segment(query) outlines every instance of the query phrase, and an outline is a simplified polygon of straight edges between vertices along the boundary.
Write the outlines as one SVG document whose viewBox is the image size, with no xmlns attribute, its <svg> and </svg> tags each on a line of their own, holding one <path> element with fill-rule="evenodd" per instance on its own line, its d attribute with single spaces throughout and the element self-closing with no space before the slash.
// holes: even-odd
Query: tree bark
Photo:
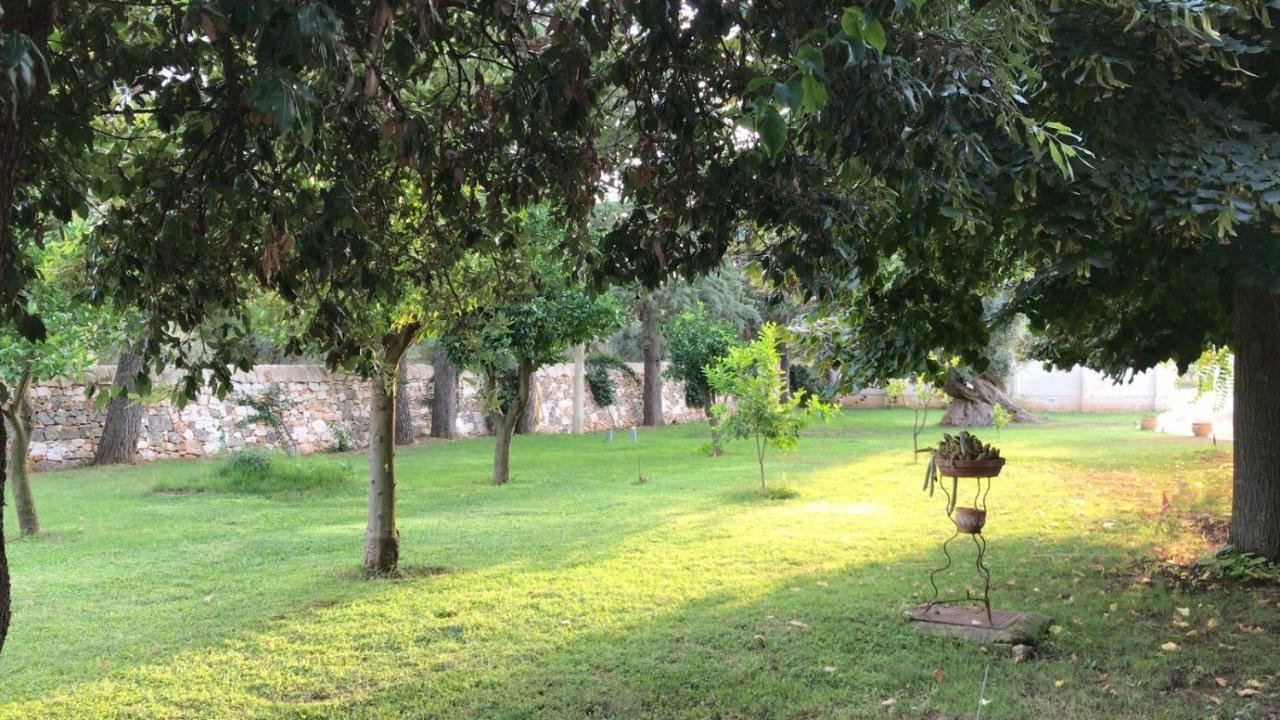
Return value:
<svg viewBox="0 0 1280 720">
<path fill-rule="evenodd" d="M 10 437 L 9 450 L 9 468 L 15 509 L 19 524 L 20 534 L 25 537 L 39 534 L 40 527 L 30 483 L 28 468 L 28 460 L 31 428 L 30 409 L 24 398 L 15 398 L 13 409 L 5 413 L 5 419 Z"/>
<path fill-rule="evenodd" d="M 412 445 L 415 439 L 412 421 L 411 400 L 408 389 L 406 372 L 402 366 L 397 379 L 395 401 L 396 422 L 395 427 L 395 445 Z"/>
<path fill-rule="evenodd" d="M 518 420 L 524 412 L 529 400 L 533 369 L 530 361 L 522 360 L 519 365 L 517 395 L 516 401 L 511 407 L 494 412 L 495 449 L 492 485 L 505 485 L 510 479 L 510 451 L 512 438 Z"/>
<path fill-rule="evenodd" d="M 434 385 L 431 418 L 431 437 L 443 439 L 454 439 L 456 435 L 458 369 L 449 359 L 447 354 L 443 348 L 436 351 L 433 361 L 433 381 Z"/>
<path fill-rule="evenodd" d="M 1250 552 L 1280 562 L 1280 403 L 1276 403 L 1280 395 L 1280 297 L 1262 289 L 1236 286 L 1234 297 L 1234 465 L 1232 510 L 1229 534 L 1231 544 L 1240 552 Z"/>
<path fill-rule="evenodd" d="M 1038 423 L 1039 419 L 1026 412 L 1016 405 L 1000 385 L 998 381 L 986 376 L 977 376 L 967 383 L 956 373 L 951 373 L 943 389 L 952 398 L 947 410 L 939 424 L 946 426 L 971 427 L 985 427 L 993 425 L 993 406 L 997 403 L 1004 406 L 1012 415 L 1012 423 Z"/>
<path fill-rule="evenodd" d="M 141 367 L 141 353 L 133 347 L 121 354 L 117 362 L 113 385 L 114 393 L 108 404 L 102 434 L 98 441 L 92 461 L 92 465 L 107 465 L 134 462 L 136 455 L 143 411 L 142 405 L 128 396 L 136 391 L 136 377 Z"/>
<path fill-rule="evenodd" d="M 371 381 L 372 394 L 369 436 L 369 484 L 364 561 L 365 571 L 370 577 L 392 574 L 398 565 L 399 553 L 399 540 L 396 519 L 394 461 L 394 445 L 396 416 L 394 391 L 389 378 L 376 375 Z"/>
<path fill-rule="evenodd" d="M 659 314 L 651 298 L 646 297 L 641 307 L 644 369 L 642 399 L 643 399 L 642 422 L 643 426 L 653 426 L 662 425 L 664 421 L 663 414 L 661 367 L 661 331 Z"/>
<path fill-rule="evenodd" d="M 4 522 L 4 506 L 7 465 L 7 434 L 4 422 L 0 422 L 0 655 L 2 653 L 10 623 L 11 615 L 11 587 L 5 543 Z"/>
<path fill-rule="evenodd" d="M 523 409 L 517 419 L 514 430 L 516 434 L 524 435 L 536 432 L 539 399 L 538 398 L 537 390 L 533 383 L 531 377 L 528 397 L 524 403 Z"/>
</svg>

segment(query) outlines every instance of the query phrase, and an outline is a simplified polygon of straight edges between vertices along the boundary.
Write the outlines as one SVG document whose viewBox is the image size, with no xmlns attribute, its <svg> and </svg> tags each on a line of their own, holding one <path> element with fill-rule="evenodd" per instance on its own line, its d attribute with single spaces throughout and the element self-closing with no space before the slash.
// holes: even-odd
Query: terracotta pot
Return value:
<svg viewBox="0 0 1280 720">
<path fill-rule="evenodd" d="M 956 507 L 954 514 L 954 521 L 958 530 L 962 533 L 971 534 L 977 534 L 981 532 L 985 524 L 986 516 L 986 511 L 981 509 L 966 507 Z"/>
<path fill-rule="evenodd" d="M 1006 461 L 1002 458 L 985 460 L 964 460 L 958 459 L 954 460 L 938 457 L 935 462 L 939 475 L 950 477 L 994 477 L 999 475 Z"/>
<path fill-rule="evenodd" d="M 1157 430 L 1158 418 L 1154 416 L 1143 417 L 1141 421 L 1141 428 L 1145 431 L 1153 431 Z"/>
<path fill-rule="evenodd" d="M 1193 434 L 1196 437 L 1204 438 L 1212 435 L 1213 431 L 1213 426 L 1212 422 L 1193 422 L 1191 426 Z"/>
</svg>

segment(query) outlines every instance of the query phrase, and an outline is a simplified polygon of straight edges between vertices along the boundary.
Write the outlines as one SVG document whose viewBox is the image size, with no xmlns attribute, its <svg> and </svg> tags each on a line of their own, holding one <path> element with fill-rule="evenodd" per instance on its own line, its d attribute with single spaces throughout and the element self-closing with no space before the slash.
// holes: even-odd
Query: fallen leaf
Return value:
<svg viewBox="0 0 1280 720">
<path fill-rule="evenodd" d="M 1065 680 L 1061 679 L 1057 679 L 1054 683 L 1055 688 L 1060 688 L 1064 686 L 1066 682 Z"/>
<path fill-rule="evenodd" d="M 1265 684 L 1255 679 L 1250 679 L 1245 682 L 1247 686 L 1259 689 L 1265 688 Z"/>
<path fill-rule="evenodd" d="M 1220 621 L 1215 618 L 1210 618 L 1206 623 L 1206 628 L 1210 630 L 1215 630 L 1220 626 Z"/>
<path fill-rule="evenodd" d="M 1052 634 L 1056 635 L 1060 635 L 1064 630 L 1062 626 L 1054 624 L 1050 626 L 1049 630 Z"/>
<path fill-rule="evenodd" d="M 788 624 L 793 627 L 804 629 L 809 628 L 809 625 L 801 621 L 797 620 L 790 620 Z"/>
<path fill-rule="evenodd" d="M 1160 646 L 1161 650 L 1168 652 L 1173 652 L 1179 650 L 1179 645 L 1173 642 L 1166 642 Z"/>
<path fill-rule="evenodd" d="M 1220 687 L 1227 687 L 1228 682 L 1225 678 L 1219 677 L 1215 677 L 1215 683 Z"/>
<path fill-rule="evenodd" d="M 931 673 L 933 679 L 936 683 L 940 684 L 944 681 L 945 677 L 944 673 L 940 670 L 936 669 Z"/>
<path fill-rule="evenodd" d="M 892 698 L 888 698 L 881 703 L 882 706 L 888 707 L 892 706 L 896 703 L 896 699 Z"/>
<path fill-rule="evenodd" d="M 1252 697 L 1257 694 L 1257 690 L 1250 688 L 1243 688 L 1236 691 L 1236 695 L 1240 697 Z"/>
<path fill-rule="evenodd" d="M 822 668 L 824 672 L 829 673 L 833 673 L 835 672 L 837 668 L 833 666 L 825 666 Z"/>
<path fill-rule="evenodd" d="M 1190 613 L 1190 607 L 1176 607 L 1176 612 L 1183 617 L 1189 617 Z"/>
<path fill-rule="evenodd" d="M 1208 695 L 1207 698 L 1209 701 L 1216 705 L 1222 705 L 1222 699 L 1215 695 Z"/>
</svg>

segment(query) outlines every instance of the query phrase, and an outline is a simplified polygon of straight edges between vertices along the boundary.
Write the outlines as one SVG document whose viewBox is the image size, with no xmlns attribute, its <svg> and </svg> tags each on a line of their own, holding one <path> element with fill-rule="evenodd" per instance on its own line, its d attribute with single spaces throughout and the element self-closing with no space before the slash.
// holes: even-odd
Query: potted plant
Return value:
<svg viewBox="0 0 1280 720">
<path fill-rule="evenodd" d="M 1191 427 L 1194 437 L 1203 438 L 1211 436 L 1213 432 L 1213 423 L 1209 421 L 1197 421 L 1192 423 Z"/>
<path fill-rule="evenodd" d="M 1156 431 L 1158 426 L 1158 417 L 1154 415 L 1146 415 L 1141 420 L 1141 429 L 1145 431 Z"/>
<path fill-rule="evenodd" d="M 932 495 L 939 476 L 952 477 L 952 484 L 947 511 L 950 517 L 955 510 L 955 522 L 962 532 L 979 533 L 985 521 L 985 510 L 974 508 L 956 508 L 958 481 L 960 477 L 989 478 L 999 475 L 1005 463 L 1005 459 L 1001 457 L 999 449 L 981 441 L 975 436 L 965 431 L 956 436 L 946 434 L 933 453 L 926 475 L 924 488 Z"/>
</svg>

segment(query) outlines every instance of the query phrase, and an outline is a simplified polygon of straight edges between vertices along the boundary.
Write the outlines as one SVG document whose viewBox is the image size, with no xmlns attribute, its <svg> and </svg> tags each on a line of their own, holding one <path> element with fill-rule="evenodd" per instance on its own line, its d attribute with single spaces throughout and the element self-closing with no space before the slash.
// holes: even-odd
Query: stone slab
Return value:
<svg viewBox="0 0 1280 720">
<path fill-rule="evenodd" d="M 949 637 L 980 644 L 1000 643 L 1015 644 L 1035 644 L 1047 631 L 1052 621 L 1050 617 L 1039 613 L 993 610 L 990 623 L 984 608 L 958 605 L 923 605 L 907 614 L 907 622 L 921 635 Z"/>
</svg>

